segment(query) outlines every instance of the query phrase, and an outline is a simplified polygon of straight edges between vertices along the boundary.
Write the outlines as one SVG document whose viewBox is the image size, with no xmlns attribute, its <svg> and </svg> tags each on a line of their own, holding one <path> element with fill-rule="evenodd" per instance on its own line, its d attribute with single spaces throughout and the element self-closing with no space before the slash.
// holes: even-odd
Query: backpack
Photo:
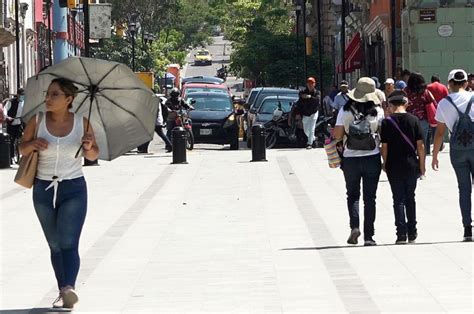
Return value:
<svg viewBox="0 0 474 314">
<path fill-rule="evenodd" d="M 352 150 L 371 151 L 376 148 L 376 143 L 375 138 L 371 131 L 371 126 L 370 122 L 367 118 L 367 116 L 356 112 L 352 105 L 350 109 L 355 119 L 350 123 L 349 128 L 347 135 L 347 139 L 346 144 L 347 148 Z"/>
<path fill-rule="evenodd" d="M 458 113 L 459 118 L 453 126 L 453 130 L 451 134 L 450 145 L 450 150 L 474 150 L 474 123 L 471 118 L 470 115 L 471 108 L 474 101 L 474 96 L 472 96 L 468 104 L 465 113 L 461 112 L 455 104 L 450 96 L 446 96 L 447 101 L 452 104 Z"/>
</svg>

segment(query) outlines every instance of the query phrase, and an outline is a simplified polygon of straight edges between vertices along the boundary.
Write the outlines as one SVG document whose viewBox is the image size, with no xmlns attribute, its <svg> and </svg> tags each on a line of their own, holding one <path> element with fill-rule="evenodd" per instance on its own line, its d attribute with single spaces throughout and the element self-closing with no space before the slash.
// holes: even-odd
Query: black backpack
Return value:
<svg viewBox="0 0 474 314">
<path fill-rule="evenodd" d="M 453 131 L 451 135 L 450 144 L 450 150 L 474 150 L 474 123 L 471 118 L 470 115 L 471 108 L 474 101 L 474 96 L 472 96 L 468 104 L 465 113 L 461 112 L 457 106 L 454 103 L 450 96 L 447 96 L 446 98 L 450 104 L 451 103 L 458 113 L 459 118 L 453 127 Z"/>
<path fill-rule="evenodd" d="M 370 122 L 367 118 L 367 116 L 357 112 L 351 105 L 350 109 L 355 119 L 350 123 L 348 132 L 346 133 L 347 137 L 346 146 L 347 148 L 352 150 L 371 151 L 376 148 L 376 143 L 374 135 L 371 130 Z"/>
</svg>

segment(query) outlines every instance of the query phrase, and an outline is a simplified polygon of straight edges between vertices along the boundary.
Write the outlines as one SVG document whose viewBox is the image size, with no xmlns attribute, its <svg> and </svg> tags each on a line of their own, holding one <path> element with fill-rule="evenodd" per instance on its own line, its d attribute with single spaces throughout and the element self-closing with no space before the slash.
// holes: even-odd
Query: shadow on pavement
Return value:
<svg viewBox="0 0 474 314">
<path fill-rule="evenodd" d="M 4 310 L 0 310 L 0 314 L 31 314 L 50 313 L 69 313 L 73 310 L 68 309 L 52 308 L 34 308 L 32 309 L 18 309 Z"/>
<path fill-rule="evenodd" d="M 291 248 L 279 249 L 283 251 L 289 250 L 288 251 L 296 250 L 294 251 L 303 250 L 320 250 L 343 249 L 365 248 L 369 248 L 362 245 L 344 245 L 342 246 L 333 246 L 311 247 Z M 393 243 L 389 244 L 379 244 L 374 247 L 385 247 L 396 246 L 400 247 L 407 246 L 428 245 L 447 244 L 473 243 L 474 242 L 454 241 L 442 241 L 440 242 L 425 242 L 409 244 L 397 244 Z"/>
</svg>

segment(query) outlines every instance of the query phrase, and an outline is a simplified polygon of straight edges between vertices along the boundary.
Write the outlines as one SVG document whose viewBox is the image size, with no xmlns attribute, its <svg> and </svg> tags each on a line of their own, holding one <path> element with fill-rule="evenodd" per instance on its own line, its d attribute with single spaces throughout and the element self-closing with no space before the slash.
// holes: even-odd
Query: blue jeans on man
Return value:
<svg viewBox="0 0 474 314">
<path fill-rule="evenodd" d="M 450 153 L 451 162 L 455 172 L 457 178 L 459 193 L 459 203 L 461 211 L 463 224 L 466 227 L 471 226 L 472 221 L 471 212 L 472 206 L 471 202 L 472 186 L 472 176 L 474 176 L 474 149 L 470 150 L 451 150 Z"/>
<path fill-rule="evenodd" d="M 381 158 L 379 153 L 375 155 L 360 157 L 344 157 L 343 164 L 344 162 L 343 170 L 345 179 L 347 194 L 347 204 L 349 213 L 351 229 L 359 228 L 359 202 L 361 194 L 361 180 L 362 186 L 364 206 L 364 239 L 371 238 L 374 234 L 374 224 L 376 216 L 376 195 L 379 179 L 381 172 Z"/>
</svg>

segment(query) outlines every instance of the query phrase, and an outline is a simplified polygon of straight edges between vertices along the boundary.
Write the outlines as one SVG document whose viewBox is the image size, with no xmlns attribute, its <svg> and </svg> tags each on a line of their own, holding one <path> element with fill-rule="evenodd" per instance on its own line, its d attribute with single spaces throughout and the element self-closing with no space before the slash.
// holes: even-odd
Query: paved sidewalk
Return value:
<svg viewBox="0 0 474 314">
<path fill-rule="evenodd" d="M 82 262 L 77 287 L 80 298 L 75 313 L 182 313 L 205 312 L 236 313 L 473 313 L 473 243 L 461 243 L 462 229 L 455 178 L 446 153 L 441 154 L 441 172 L 428 171 L 427 180 L 420 182 L 417 192 L 419 237 L 416 245 L 396 246 L 390 188 L 384 174 L 379 185 L 376 227 L 377 247 L 349 246 L 345 243 L 349 230 L 342 173 L 337 169 L 329 169 L 323 150 L 276 149 L 267 152 L 268 163 L 248 163 L 251 155 L 249 150 L 231 151 L 227 148 L 200 145 L 188 155 L 189 165 L 170 165 L 171 159 L 157 139 L 150 147 L 151 155 L 126 155 L 112 162 L 100 162 L 100 166 L 84 168 L 91 198 L 80 247 Z M 36 313 L 48 311 L 56 295 L 54 275 L 49 260 L 49 251 L 33 209 L 30 190 L 20 189 L 12 182 L 15 170 L 0 170 L 1 193 L 1 254 L 0 313 Z"/>
</svg>

